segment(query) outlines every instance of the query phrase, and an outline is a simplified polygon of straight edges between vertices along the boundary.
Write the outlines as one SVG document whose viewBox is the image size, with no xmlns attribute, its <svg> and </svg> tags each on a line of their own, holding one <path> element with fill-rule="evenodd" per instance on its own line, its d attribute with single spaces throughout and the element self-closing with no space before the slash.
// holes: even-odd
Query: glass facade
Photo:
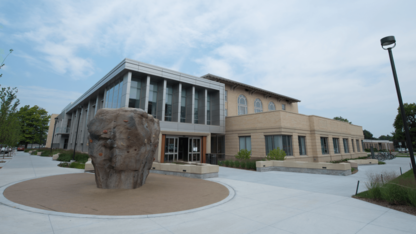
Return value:
<svg viewBox="0 0 416 234">
<path fill-rule="evenodd" d="M 122 95 L 122 90 L 123 82 L 124 81 L 120 80 L 111 85 L 109 87 L 107 90 L 105 100 L 105 108 L 120 108 L 122 99 L 121 97 Z"/>
<path fill-rule="evenodd" d="M 251 151 L 251 137 L 249 136 L 245 136 L 243 137 L 239 137 L 239 148 L 240 150 L 245 149 Z"/>
<path fill-rule="evenodd" d="M 339 145 L 339 139 L 337 138 L 333 138 L 334 153 L 337 154 L 341 153 L 340 152 Z"/>
<path fill-rule="evenodd" d="M 207 125 L 211 125 L 211 120 L 210 105 L 210 96 L 208 93 L 207 98 Z"/>
<path fill-rule="evenodd" d="M 141 82 L 139 79 L 133 78 L 132 77 L 130 91 L 129 103 L 129 107 L 132 108 L 140 108 L 140 100 L 141 86 Z"/>
<path fill-rule="evenodd" d="M 265 136 L 266 146 L 266 155 L 268 155 L 270 151 L 279 147 L 279 148 L 284 150 L 287 156 L 289 156 L 293 155 L 292 146 L 292 136 L 288 135 L 275 135 L 273 136 Z"/>
<path fill-rule="evenodd" d="M 197 124 L 198 124 L 198 106 L 199 96 L 198 92 L 195 92 L 194 101 L 194 123 Z"/>
<path fill-rule="evenodd" d="M 148 114 L 150 114 L 156 117 L 157 97 L 158 88 L 156 83 L 151 82 L 149 88 L 148 106 Z"/>
<path fill-rule="evenodd" d="M 167 85 L 166 87 L 165 112 L 165 121 L 172 121 L 172 102 L 173 90 L 172 85 Z"/>
<path fill-rule="evenodd" d="M 180 122 L 186 122 L 186 97 L 187 93 L 186 90 L 183 89 L 181 92 L 181 107 L 180 118 Z"/>
<path fill-rule="evenodd" d="M 306 137 L 304 136 L 298 136 L 299 146 L 299 151 L 300 155 L 306 155 Z"/>
</svg>

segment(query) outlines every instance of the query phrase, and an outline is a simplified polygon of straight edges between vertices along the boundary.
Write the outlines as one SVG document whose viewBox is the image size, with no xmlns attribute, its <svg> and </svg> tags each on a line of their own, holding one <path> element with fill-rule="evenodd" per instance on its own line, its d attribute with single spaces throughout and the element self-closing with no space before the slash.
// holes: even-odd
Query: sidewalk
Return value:
<svg viewBox="0 0 416 234">
<path fill-rule="evenodd" d="M 162 217 L 135 219 L 106 219 L 78 218 L 40 214 L 5 206 L 0 204 L 0 233 L 101 233 L 199 233 L 320 233 L 416 233 L 416 217 L 393 210 L 357 200 L 349 197 L 355 190 L 356 180 L 365 178 L 365 171 L 372 170 L 376 171 L 380 170 L 379 166 L 360 167 L 361 173 L 348 177 L 276 172 L 260 173 L 220 167 L 220 178 L 209 179 L 227 184 L 235 190 L 236 196 L 230 201 L 219 206 L 191 213 Z M 58 163 L 53 161 L 48 157 L 31 156 L 20 152 L 0 170 L 0 186 L 22 180 L 55 174 L 82 173 L 82 170 L 56 167 Z M 388 163 L 388 168 L 395 169 L 406 162 L 401 160 Z M 352 186 L 339 192 L 332 188 L 336 184 Z"/>
</svg>

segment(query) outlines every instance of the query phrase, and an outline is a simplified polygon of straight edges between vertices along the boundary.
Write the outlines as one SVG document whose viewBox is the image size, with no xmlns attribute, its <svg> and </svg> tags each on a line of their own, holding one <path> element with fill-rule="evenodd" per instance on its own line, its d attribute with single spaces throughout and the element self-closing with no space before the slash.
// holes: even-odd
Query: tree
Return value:
<svg viewBox="0 0 416 234">
<path fill-rule="evenodd" d="M 370 131 L 366 130 L 363 130 L 364 138 L 365 139 L 374 139 L 373 135 Z"/>
<path fill-rule="evenodd" d="M 404 111 L 406 115 L 407 119 L 407 122 L 409 129 L 410 136 L 413 147 L 415 147 L 416 145 L 416 104 L 414 103 L 404 103 Z M 391 134 L 393 134 L 393 140 L 398 141 L 406 141 L 404 127 L 400 110 L 400 106 L 398 109 L 398 113 L 393 124 L 395 131 Z"/>
<path fill-rule="evenodd" d="M 20 143 L 25 145 L 26 148 L 28 143 L 37 143 L 41 144 L 47 136 L 48 124 L 50 117 L 45 109 L 41 108 L 36 105 L 32 107 L 26 105 L 23 107 L 21 107 L 18 113 L 21 128 Z"/>
<path fill-rule="evenodd" d="M 335 117 L 332 119 L 337 120 L 349 123 L 349 124 L 353 124 L 347 120 L 349 119 L 344 119 L 344 118 L 340 116 L 341 117 Z"/>
<path fill-rule="evenodd" d="M 0 144 L 4 144 L 10 146 L 16 146 L 19 140 L 20 128 L 17 111 L 17 108 L 20 103 L 19 99 L 17 99 L 17 92 L 18 92 L 17 88 L 3 87 L 2 89 L 0 86 L 0 105 L 1 103 L 0 112 Z"/>
<path fill-rule="evenodd" d="M 382 140 L 387 140 L 392 141 L 392 136 L 391 136 L 387 134 L 388 135 L 382 135 L 377 139 Z"/>
</svg>

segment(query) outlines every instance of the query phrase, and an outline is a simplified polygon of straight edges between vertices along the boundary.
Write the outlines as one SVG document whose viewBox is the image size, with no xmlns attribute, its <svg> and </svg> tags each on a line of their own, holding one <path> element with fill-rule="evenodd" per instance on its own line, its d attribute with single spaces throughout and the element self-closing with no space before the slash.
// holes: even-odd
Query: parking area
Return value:
<svg viewBox="0 0 416 234">
<path fill-rule="evenodd" d="M 354 192 L 357 180 L 366 181 L 366 172 L 371 171 L 378 173 L 384 170 L 395 170 L 399 173 L 399 168 L 408 165 L 406 159 L 401 158 L 393 160 L 382 166 L 360 166 L 360 172 L 351 176 L 335 176 L 280 172 L 257 172 L 226 168 L 220 167 L 219 178 L 208 179 L 224 183 L 231 187 L 235 192 L 235 197 L 228 202 L 218 206 L 190 213 L 148 218 L 128 218 L 124 219 L 110 218 L 106 219 L 67 217 L 59 215 L 50 215 L 18 209 L 0 204 L 0 228 L 2 233 L 155 233 L 280 233 L 416 233 L 416 217 L 411 215 L 354 199 L 350 197 Z M 56 167 L 57 163 L 48 157 L 31 156 L 26 153 L 19 152 L 0 171 L 0 187 L 13 182 L 50 175 L 73 173 L 82 173 L 82 170 Z"/>
</svg>

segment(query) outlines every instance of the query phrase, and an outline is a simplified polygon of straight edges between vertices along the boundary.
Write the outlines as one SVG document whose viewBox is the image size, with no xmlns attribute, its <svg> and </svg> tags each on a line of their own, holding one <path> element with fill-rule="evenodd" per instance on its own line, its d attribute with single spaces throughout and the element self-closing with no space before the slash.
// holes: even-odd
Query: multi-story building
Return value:
<svg viewBox="0 0 416 234">
<path fill-rule="evenodd" d="M 251 150 L 253 158 L 264 158 L 270 150 L 279 147 L 287 153 L 286 160 L 327 161 L 364 156 L 362 127 L 339 121 L 316 116 L 308 116 L 297 113 L 299 100 L 228 79 L 209 74 L 202 77 L 197 77 L 131 60 L 125 59 L 92 87 L 77 100 L 66 107 L 58 117 L 56 132 L 54 140 L 54 147 L 75 149 L 87 153 L 88 143 L 87 139 L 88 133 L 86 125 L 94 116 L 98 109 L 128 107 L 142 109 L 160 120 L 161 131 L 159 148 L 155 156 L 156 161 L 163 162 L 177 160 L 205 162 L 205 153 L 215 153 L 220 157 L 233 158 L 241 148 Z"/>
</svg>

